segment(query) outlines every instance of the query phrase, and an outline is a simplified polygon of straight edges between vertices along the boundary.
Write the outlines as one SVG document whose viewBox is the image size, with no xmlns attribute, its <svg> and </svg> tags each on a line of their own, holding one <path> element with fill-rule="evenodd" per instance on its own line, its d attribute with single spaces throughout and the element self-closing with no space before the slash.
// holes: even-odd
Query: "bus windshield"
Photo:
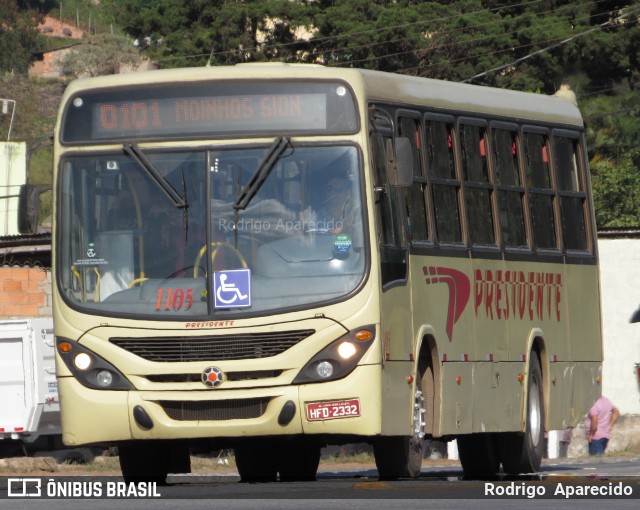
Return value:
<svg viewBox="0 0 640 510">
<path fill-rule="evenodd" d="M 367 255 L 365 248 L 362 211 L 361 171 L 355 146 L 295 146 L 282 144 L 275 154 L 272 146 L 184 152 L 154 152 L 126 145 L 121 153 L 65 156 L 60 166 L 59 243 L 57 253 L 58 282 L 67 303 L 86 312 L 122 316 L 153 316 L 159 319 L 257 315 L 282 309 L 292 309 L 342 299 L 357 287 L 365 275 Z M 252 199 L 240 200 L 248 188 Z M 261 179 L 256 183 L 256 174 L 262 166 Z"/>
</svg>

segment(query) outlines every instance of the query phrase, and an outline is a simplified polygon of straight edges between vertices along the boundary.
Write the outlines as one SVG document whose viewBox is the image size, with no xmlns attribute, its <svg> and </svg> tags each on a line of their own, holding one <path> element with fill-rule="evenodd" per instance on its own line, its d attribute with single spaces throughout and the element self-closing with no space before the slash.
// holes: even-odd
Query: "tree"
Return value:
<svg viewBox="0 0 640 510">
<path fill-rule="evenodd" d="M 33 58 L 33 54 L 44 49 L 44 42 L 37 29 L 42 15 L 33 7 L 40 2 L 28 1 L 0 0 L 0 71 L 6 72 L 8 71 L 23 74 L 27 73 L 29 65 Z"/>
<path fill-rule="evenodd" d="M 97 76 L 117 73 L 122 66 L 130 66 L 135 69 L 142 62 L 138 51 L 130 40 L 123 36 L 106 34 L 99 34 L 88 38 L 81 44 L 70 51 L 61 61 L 61 66 L 63 74 L 68 77 L 75 78 L 82 76 Z"/>
<path fill-rule="evenodd" d="M 297 28 L 305 25 L 307 8 L 304 3 L 287 0 L 210 0 L 104 0 L 123 22 L 124 30 L 142 43 L 148 55 L 162 67 L 198 66 L 208 63 L 215 65 L 271 59 L 286 60 L 295 60 L 299 46 L 294 32 Z"/>
</svg>

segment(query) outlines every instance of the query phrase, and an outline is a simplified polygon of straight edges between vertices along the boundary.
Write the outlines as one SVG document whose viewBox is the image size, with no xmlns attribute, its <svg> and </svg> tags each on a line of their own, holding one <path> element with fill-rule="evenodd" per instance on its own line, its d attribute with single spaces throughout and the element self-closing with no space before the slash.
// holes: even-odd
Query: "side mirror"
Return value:
<svg viewBox="0 0 640 510">
<path fill-rule="evenodd" d="M 22 234 L 35 234 L 38 226 L 40 202 L 40 196 L 44 191 L 48 191 L 50 188 L 39 185 L 25 184 L 20 187 L 18 202 L 18 231 Z"/>
<path fill-rule="evenodd" d="M 395 152 L 391 144 L 391 139 L 387 143 L 387 158 L 388 156 L 387 168 L 390 185 L 396 187 L 407 187 L 412 185 L 414 172 L 413 167 L 413 157 L 411 143 L 409 139 L 405 137 L 395 138 Z"/>
</svg>

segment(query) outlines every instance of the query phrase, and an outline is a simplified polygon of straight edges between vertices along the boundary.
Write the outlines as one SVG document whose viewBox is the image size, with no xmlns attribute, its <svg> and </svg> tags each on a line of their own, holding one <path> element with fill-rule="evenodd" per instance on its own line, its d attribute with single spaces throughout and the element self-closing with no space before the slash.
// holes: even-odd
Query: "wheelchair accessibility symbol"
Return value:
<svg viewBox="0 0 640 510">
<path fill-rule="evenodd" d="M 248 269 L 233 270 L 214 272 L 214 308 L 245 307 L 251 306 L 250 270 Z"/>
</svg>

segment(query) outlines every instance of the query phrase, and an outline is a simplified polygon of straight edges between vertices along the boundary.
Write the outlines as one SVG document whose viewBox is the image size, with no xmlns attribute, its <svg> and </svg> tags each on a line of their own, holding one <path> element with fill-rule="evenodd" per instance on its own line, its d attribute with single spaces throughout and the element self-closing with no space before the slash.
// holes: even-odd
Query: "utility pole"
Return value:
<svg viewBox="0 0 640 510">
<path fill-rule="evenodd" d="M 0 103 L 1 111 L 2 115 L 8 115 L 11 106 L 11 115 L 8 133 L 7 136 L 7 141 L 10 141 L 11 132 L 15 114 L 16 104 L 16 100 L 6 99 L 0 99 Z"/>
</svg>

